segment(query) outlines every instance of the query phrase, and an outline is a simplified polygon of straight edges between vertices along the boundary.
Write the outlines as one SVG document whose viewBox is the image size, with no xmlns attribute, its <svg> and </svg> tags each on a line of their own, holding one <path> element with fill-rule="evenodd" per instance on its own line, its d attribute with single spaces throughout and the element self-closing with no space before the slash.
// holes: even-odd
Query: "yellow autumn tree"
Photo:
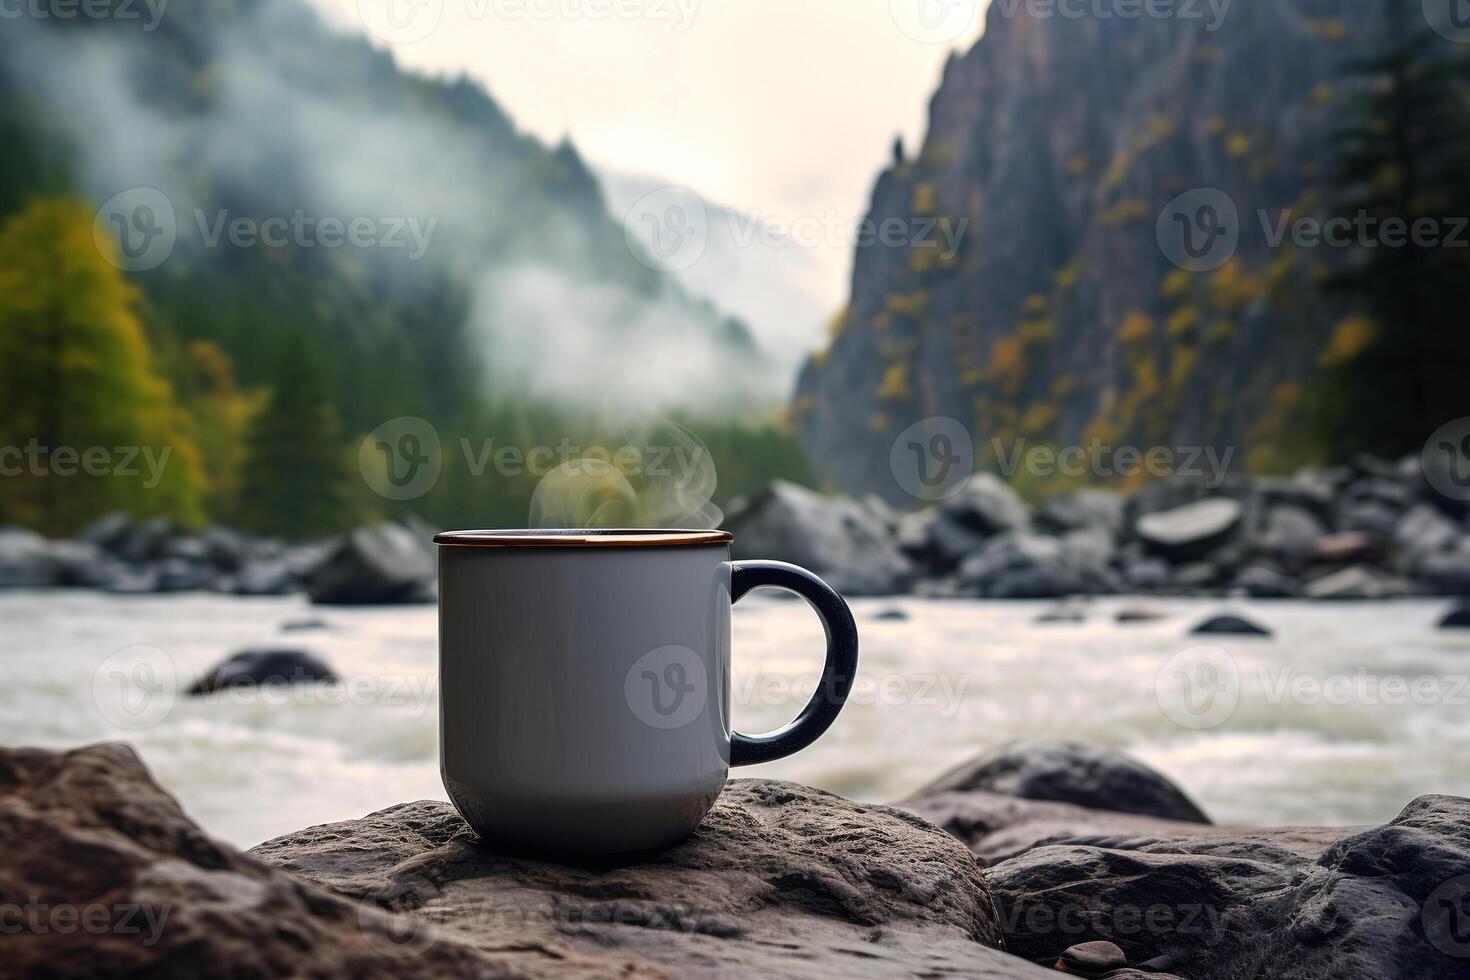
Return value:
<svg viewBox="0 0 1470 980">
<path fill-rule="evenodd" d="M 137 515 L 167 515 L 191 524 L 202 520 L 201 496 L 204 482 L 199 455 L 170 386 L 155 370 L 138 313 L 138 295 L 93 236 L 93 211 L 80 201 L 69 199 L 39 199 L 0 227 L 0 518 L 54 534 L 65 533 L 106 511 L 121 509 Z"/>
</svg>

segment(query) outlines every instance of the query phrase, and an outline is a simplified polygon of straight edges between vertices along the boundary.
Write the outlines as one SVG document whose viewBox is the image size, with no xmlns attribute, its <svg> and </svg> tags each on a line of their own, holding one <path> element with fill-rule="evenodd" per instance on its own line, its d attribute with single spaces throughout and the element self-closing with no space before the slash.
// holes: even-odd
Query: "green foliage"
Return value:
<svg viewBox="0 0 1470 980">
<path fill-rule="evenodd" d="M 1470 262 L 1465 249 L 1418 243 L 1411 238 L 1402 246 L 1358 249 L 1353 265 L 1330 279 L 1329 286 L 1361 299 L 1377 329 L 1349 357 L 1328 357 L 1329 370 L 1315 401 L 1329 453 L 1338 457 L 1362 450 L 1391 456 L 1418 450 L 1427 434 L 1447 420 L 1464 414 L 1463 384 L 1470 371 L 1470 346 L 1463 328 L 1463 313 L 1470 298 Z M 1351 96 L 1342 100 L 1342 126 L 1334 135 L 1338 213 L 1352 220 L 1362 213 L 1379 222 L 1392 218 L 1412 226 L 1425 219 L 1446 235 L 1446 218 L 1470 214 L 1470 114 L 1466 108 L 1466 56 L 1430 33 L 1415 10 L 1395 1 L 1385 4 L 1382 50 L 1374 57 L 1350 66 Z"/>
<path fill-rule="evenodd" d="M 0 444 L 9 455 L 0 485 L 0 517 L 55 533 L 66 533 L 105 510 L 124 509 L 140 515 L 162 514 L 191 524 L 202 520 L 201 493 L 204 481 L 198 453 L 171 387 L 155 369 L 137 313 L 137 296 L 93 236 L 93 211 L 78 200 L 43 198 L 0 226 Z M 34 446 L 48 454 L 21 462 L 13 453 Z M 159 463 L 153 471 L 143 464 L 151 458 Z"/>
<path fill-rule="evenodd" d="M 324 393 L 318 368 L 302 342 L 296 342 L 287 347 L 277 384 L 268 401 L 250 427 L 239 504 L 240 522 L 250 529 L 280 533 L 292 539 L 349 526 L 353 517 L 344 506 L 343 494 L 348 458 L 339 431 L 336 411 Z"/>
</svg>

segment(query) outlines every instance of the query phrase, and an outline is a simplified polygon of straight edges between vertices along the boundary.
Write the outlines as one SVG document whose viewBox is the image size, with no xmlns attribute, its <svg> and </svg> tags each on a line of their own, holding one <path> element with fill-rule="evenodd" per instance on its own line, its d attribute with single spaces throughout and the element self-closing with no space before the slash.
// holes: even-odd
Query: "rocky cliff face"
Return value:
<svg viewBox="0 0 1470 980">
<path fill-rule="evenodd" d="M 909 230 L 905 241 L 858 247 L 850 303 L 827 350 L 813 357 L 801 373 L 792 414 L 805 447 L 838 486 L 912 504 L 890 473 L 889 450 L 899 432 L 926 416 L 952 416 L 971 430 L 981 468 L 1025 438 L 1028 443 L 1238 447 L 1239 463 L 1270 470 L 1291 462 L 1291 431 L 1301 412 L 1301 389 L 1348 310 L 1324 299 L 1316 285 L 1334 259 L 1329 248 L 1272 247 L 1271 236 L 1283 212 L 1323 214 L 1329 205 L 1329 133 L 1339 125 L 1344 65 L 1370 48 L 1378 5 L 1366 2 L 1236 0 L 1217 15 L 1200 3 L 1189 17 L 1038 17 L 1030 4 L 992 2 L 984 35 L 967 54 L 950 58 L 931 106 L 929 132 L 917 157 L 898 159 L 876 182 L 869 219 L 875 229 L 894 219 Z M 1224 242 L 1197 260 L 1185 251 L 1176 213 L 1191 223 L 1193 248 Z M 930 219 L 960 235 L 957 250 L 924 229 Z M 1219 194 L 1175 199 L 1203 187 Z"/>
</svg>

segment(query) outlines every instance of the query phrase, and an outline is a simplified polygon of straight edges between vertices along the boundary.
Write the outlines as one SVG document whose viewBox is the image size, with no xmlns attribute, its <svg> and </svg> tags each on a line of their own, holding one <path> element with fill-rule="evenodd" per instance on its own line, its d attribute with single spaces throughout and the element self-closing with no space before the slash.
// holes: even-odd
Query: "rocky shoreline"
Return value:
<svg viewBox="0 0 1470 980">
<path fill-rule="evenodd" d="M 1470 507 L 1435 491 L 1416 457 L 1394 463 L 1362 458 L 1350 466 L 1304 471 L 1288 478 L 1231 478 L 1217 486 L 1186 479 L 1157 480 L 1129 495 L 1093 488 L 1062 494 L 1032 509 L 994 475 L 975 474 L 960 492 L 928 509 L 899 513 L 877 498 L 829 497 L 781 480 L 753 498 L 733 502 L 723 526 L 735 533 L 734 557 L 782 559 L 814 570 L 847 596 L 914 594 L 943 598 L 1039 599 L 1118 594 L 1330 599 L 1383 599 L 1416 596 L 1470 597 Z M 217 526 L 194 533 L 162 518 L 137 522 L 113 513 L 64 540 L 48 540 L 24 528 L 0 527 L 0 588 L 77 586 L 127 594 L 202 590 L 241 595 L 304 593 L 326 605 L 431 602 L 436 598 L 433 528 L 414 520 L 361 527 L 329 539 L 292 546 Z"/>
<path fill-rule="evenodd" d="M 307 828 L 241 852 L 211 838 L 189 820 L 125 745 L 109 744 L 73 750 L 0 749 L 0 884 L 17 926 L 7 938 L 7 963 L 22 975 L 275 976 L 654 977 L 1040 977 L 1059 974 L 1129 980 L 1269 978 L 1296 980 L 1458 976 L 1470 955 L 1462 914 L 1470 894 L 1470 800 L 1422 796 L 1380 828 L 1218 828 L 1163 776 L 1116 752 L 1072 743 L 1035 740 L 1010 744 L 975 760 L 893 807 L 861 804 L 793 783 L 735 779 L 693 838 L 666 851 L 618 862 L 580 866 L 496 849 L 478 840 L 446 802 L 405 803 L 355 820 Z"/>
<path fill-rule="evenodd" d="M 734 533 L 736 556 L 777 558 L 804 565 L 821 574 L 846 595 L 918 594 L 939 597 L 1031 599 L 1110 594 L 1203 595 L 1266 598 L 1351 599 L 1470 595 L 1470 528 L 1465 503 L 1436 493 L 1416 457 L 1393 463 L 1364 458 L 1349 466 L 1301 472 L 1289 478 L 1231 478 L 1217 486 L 1186 479 L 1156 480 L 1130 495 L 1092 488 L 1064 494 L 1029 509 L 1009 486 L 989 474 L 976 474 L 959 493 L 925 510 L 897 513 L 878 498 L 825 497 L 790 483 L 778 483 L 748 501 L 734 503 L 724 525 Z"/>
</svg>

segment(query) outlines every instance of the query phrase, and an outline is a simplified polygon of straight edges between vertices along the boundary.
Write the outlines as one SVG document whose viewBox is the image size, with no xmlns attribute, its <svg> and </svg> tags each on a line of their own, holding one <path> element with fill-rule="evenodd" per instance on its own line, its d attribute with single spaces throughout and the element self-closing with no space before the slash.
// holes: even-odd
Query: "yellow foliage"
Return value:
<svg viewBox="0 0 1470 980">
<path fill-rule="evenodd" d="M 1224 311 L 1234 311 L 1260 296 L 1262 291 L 1262 286 L 1260 280 L 1245 274 L 1242 260 L 1238 256 L 1231 259 L 1210 277 L 1210 295 L 1212 304 L 1218 309 Z"/>
<path fill-rule="evenodd" d="M 1234 326 L 1232 322 L 1222 319 L 1213 323 L 1204 335 L 1203 342 L 1208 345 L 1215 345 L 1227 342 L 1234 336 Z"/>
<path fill-rule="evenodd" d="M 888 401 L 897 401 L 906 400 L 913 395 L 908 380 L 908 363 L 900 361 L 889 365 L 885 371 L 876 393 L 878 398 Z"/>
<path fill-rule="evenodd" d="M 1193 280 L 1193 274 L 1186 269 L 1176 268 L 1166 275 L 1160 290 L 1162 297 L 1173 299 L 1182 296 L 1189 288 Z"/>
<path fill-rule="evenodd" d="M 1068 160 L 1067 167 L 1068 173 L 1074 177 L 1081 177 L 1087 173 L 1089 166 L 1089 161 L 1087 155 L 1075 155 Z"/>
<path fill-rule="evenodd" d="M 1251 152 L 1252 142 L 1245 133 L 1235 132 L 1228 137 L 1225 144 L 1225 150 L 1230 157 L 1237 159 L 1247 156 Z"/>
<path fill-rule="evenodd" d="M 1112 206 L 1097 213 L 1097 221 L 1105 227 L 1116 227 L 1131 221 L 1148 219 L 1149 211 L 1147 204 L 1143 201 L 1138 199 L 1123 199 Z"/>
<path fill-rule="evenodd" d="M 878 412 L 871 415 L 868 420 L 868 428 L 874 431 L 880 432 L 885 431 L 889 428 L 889 418 L 887 414 L 882 412 Z"/>
<path fill-rule="evenodd" d="M 1018 391 L 1024 378 L 1025 366 L 1024 345 L 1019 337 L 1002 337 L 993 342 L 988 367 L 988 374 L 999 386 L 1004 394 L 1013 395 Z"/>
<path fill-rule="evenodd" d="M 1055 421 L 1059 413 L 1057 406 L 1047 402 L 1037 402 L 1028 406 L 1022 416 L 1019 427 L 1024 433 L 1035 434 L 1046 431 Z"/>
<path fill-rule="evenodd" d="M 937 192 L 934 184 L 930 182 L 920 182 L 915 187 L 911 208 L 916 215 L 931 215 L 935 213 L 937 201 Z"/>
<path fill-rule="evenodd" d="M 1048 300 L 1044 295 L 1037 293 L 1031 293 L 1025 300 L 1023 309 L 1028 314 L 1035 315 L 1039 315 L 1046 312 L 1049 306 Z"/>
<path fill-rule="evenodd" d="M 1336 42 L 1345 39 L 1348 33 L 1348 28 L 1343 20 L 1335 18 L 1314 18 L 1302 16 L 1298 18 L 1298 23 L 1303 29 L 1316 36 L 1327 40 Z"/>
<path fill-rule="evenodd" d="M 927 310 L 929 296 L 927 291 L 920 290 L 910 294 L 890 294 L 886 299 L 886 310 L 897 315 L 918 317 Z"/>
<path fill-rule="evenodd" d="M 1215 115 L 1206 118 L 1204 122 L 1204 129 L 1207 134 L 1213 136 L 1219 136 L 1227 129 L 1227 121 L 1221 116 Z"/>
<path fill-rule="evenodd" d="M 1154 322 L 1151 317 L 1139 310 L 1129 310 L 1125 315 L 1117 333 L 1117 338 L 1120 343 L 1129 344 L 1145 340 L 1151 335 L 1154 327 Z"/>
<path fill-rule="evenodd" d="M 1018 330 L 1018 336 L 1026 343 L 1041 343 L 1052 339 L 1055 332 L 1054 324 L 1050 318 L 1039 318 L 1041 319 L 1027 320 L 1022 322 Z"/>
<path fill-rule="evenodd" d="M 1323 106 L 1330 104 L 1334 98 L 1334 91 L 1332 87 L 1325 83 L 1319 83 L 1313 87 L 1310 97 L 1311 101 L 1314 105 Z"/>
<path fill-rule="evenodd" d="M 1170 337 L 1178 338 L 1186 334 L 1196 326 L 1199 320 L 1199 312 L 1193 305 L 1186 305 L 1177 309 L 1171 314 L 1166 322 L 1166 330 Z"/>
<path fill-rule="evenodd" d="M 1376 332 L 1373 323 L 1365 316 L 1353 316 L 1344 319 L 1337 323 L 1327 346 L 1318 359 L 1320 365 L 1329 368 L 1337 367 L 1352 361 L 1373 341 Z"/>
<path fill-rule="evenodd" d="M 1063 374 L 1054 379 L 1051 386 L 1051 394 L 1054 399 L 1061 400 L 1068 396 L 1076 387 L 1076 378 L 1070 374 Z"/>
<path fill-rule="evenodd" d="M 1079 277 L 1082 260 L 1079 255 L 1056 273 L 1055 280 L 1057 288 L 1062 291 L 1070 290 L 1076 283 Z"/>
</svg>

